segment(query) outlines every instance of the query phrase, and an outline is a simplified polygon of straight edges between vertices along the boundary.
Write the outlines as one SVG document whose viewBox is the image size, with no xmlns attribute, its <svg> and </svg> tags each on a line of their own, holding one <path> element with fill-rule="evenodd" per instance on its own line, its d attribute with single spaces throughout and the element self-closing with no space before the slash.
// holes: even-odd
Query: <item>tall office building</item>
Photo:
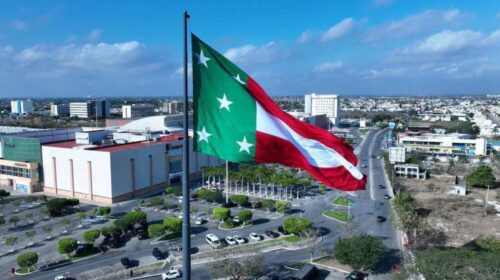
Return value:
<svg viewBox="0 0 500 280">
<path fill-rule="evenodd" d="M 50 115 L 53 116 L 66 117 L 70 115 L 70 111 L 69 104 L 51 104 L 51 111 Z"/>
<path fill-rule="evenodd" d="M 89 118 L 97 117 L 100 118 L 109 118 L 110 114 L 110 109 L 108 100 L 99 100 L 95 101 L 79 102 L 73 102 L 69 104 L 70 110 L 70 117 Z"/>
<path fill-rule="evenodd" d="M 33 109 L 32 101 L 28 100 L 15 100 L 11 101 L 11 113 L 14 114 L 20 115 L 24 115 L 32 113 Z"/>
<path fill-rule="evenodd" d="M 123 105 L 122 108 L 122 118 L 136 118 L 145 117 L 149 116 L 154 115 L 154 105 L 152 104 L 133 104 L 129 105 Z"/>
<path fill-rule="evenodd" d="M 305 108 L 304 112 L 311 116 L 322 115 L 326 115 L 330 120 L 333 124 L 338 125 L 340 122 L 340 104 L 338 95 L 319 95 L 314 93 L 310 93 L 312 94 L 305 95 Z"/>
</svg>

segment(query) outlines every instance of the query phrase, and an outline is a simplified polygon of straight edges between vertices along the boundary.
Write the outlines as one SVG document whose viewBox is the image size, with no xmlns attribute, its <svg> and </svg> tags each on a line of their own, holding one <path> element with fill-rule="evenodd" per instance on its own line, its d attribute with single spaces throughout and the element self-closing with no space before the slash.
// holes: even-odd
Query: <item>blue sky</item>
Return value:
<svg viewBox="0 0 500 280">
<path fill-rule="evenodd" d="M 180 96 L 182 89 L 182 11 L 187 9 L 191 15 L 190 30 L 232 60 L 252 76 L 272 95 L 302 95 L 310 92 L 335 93 L 342 95 L 412 95 L 483 94 L 500 93 L 500 4 L 496 0 L 482 1 L 480 6 L 474 1 L 418 1 L 384 0 L 344 1 L 135 1 L 8 1 L 2 1 L 0 12 L 0 97 L 72 97 L 99 96 Z"/>
</svg>

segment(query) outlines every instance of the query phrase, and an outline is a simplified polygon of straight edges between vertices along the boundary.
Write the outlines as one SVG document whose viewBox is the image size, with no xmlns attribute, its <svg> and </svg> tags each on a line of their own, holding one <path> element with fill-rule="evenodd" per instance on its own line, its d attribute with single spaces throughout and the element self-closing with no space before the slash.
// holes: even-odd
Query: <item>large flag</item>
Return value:
<svg viewBox="0 0 500 280">
<path fill-rule="evenodd" d="M 230 61 L 192 34 L 194 110 L 194 150 L 233 162 L 262 163 L 276 163 L 295 168 L 302 168 L 315 178 L 327 186 L 347 191 L 361 190 L 365 188 L 366 178 L 356 167 L 357 159 L 351 146 L 341 139 L 322 129 L 300 121 L 284 112 L 279 107 L 254 80 Z"/>
</svg>

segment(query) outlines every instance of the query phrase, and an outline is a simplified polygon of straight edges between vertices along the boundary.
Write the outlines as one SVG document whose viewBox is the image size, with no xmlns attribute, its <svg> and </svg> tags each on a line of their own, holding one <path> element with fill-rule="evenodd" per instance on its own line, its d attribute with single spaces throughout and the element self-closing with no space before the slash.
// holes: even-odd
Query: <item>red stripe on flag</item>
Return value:
<svg viewBox="0 0 500 280">
<path fill-rule="evenodd" d="M 255 161 L 259 163 L 277 163 L 292 167 L 303 169 L 316 179 L 328 186 L 333 186 L 338 189 L 346 191 L 353 191 L 365 189 L 366 181 L 366 176 L 364 176 L 362 180 L 358 180 L 352 176 L 348 170 L 341 166 L 333 168 L 320 168 L 310 165 L 306 158 L 301 153 L 292 143 L 284 139 L 271 135 L 257 131 L 256 134 L 256 146 Z"/>
<path fill-rule="evenodd" d="M 285 123 L 297 133 L 306 138 L 315 140 L 331 148 L 341 155 L 355 166 L 357 165 L 358 161 L 354 154 L 353 149 L 349 144 L 340 138 L 325 130 L 301 121 L 283 111 L 251 77 L 248 77 L 247 84 L 247 88 L 249 92 L 262 106 L 267 112 L 281 120 Z"/>
</svg>

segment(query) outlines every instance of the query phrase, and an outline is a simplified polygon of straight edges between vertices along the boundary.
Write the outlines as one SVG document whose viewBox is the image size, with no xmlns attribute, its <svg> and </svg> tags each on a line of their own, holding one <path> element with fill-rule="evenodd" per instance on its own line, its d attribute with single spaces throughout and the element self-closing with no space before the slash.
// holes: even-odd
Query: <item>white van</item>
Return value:
<svg viewBox="0 0 500 280">
<path fill-rule="evenodd" d="M 207 243 L 209 243 L 212 247 L 217 248 L 221 246 L 221 243 L 219 238 L 214 234 L 208 234 L 207 236 L 206 234 L 206 239 Z"/>
</svg>

